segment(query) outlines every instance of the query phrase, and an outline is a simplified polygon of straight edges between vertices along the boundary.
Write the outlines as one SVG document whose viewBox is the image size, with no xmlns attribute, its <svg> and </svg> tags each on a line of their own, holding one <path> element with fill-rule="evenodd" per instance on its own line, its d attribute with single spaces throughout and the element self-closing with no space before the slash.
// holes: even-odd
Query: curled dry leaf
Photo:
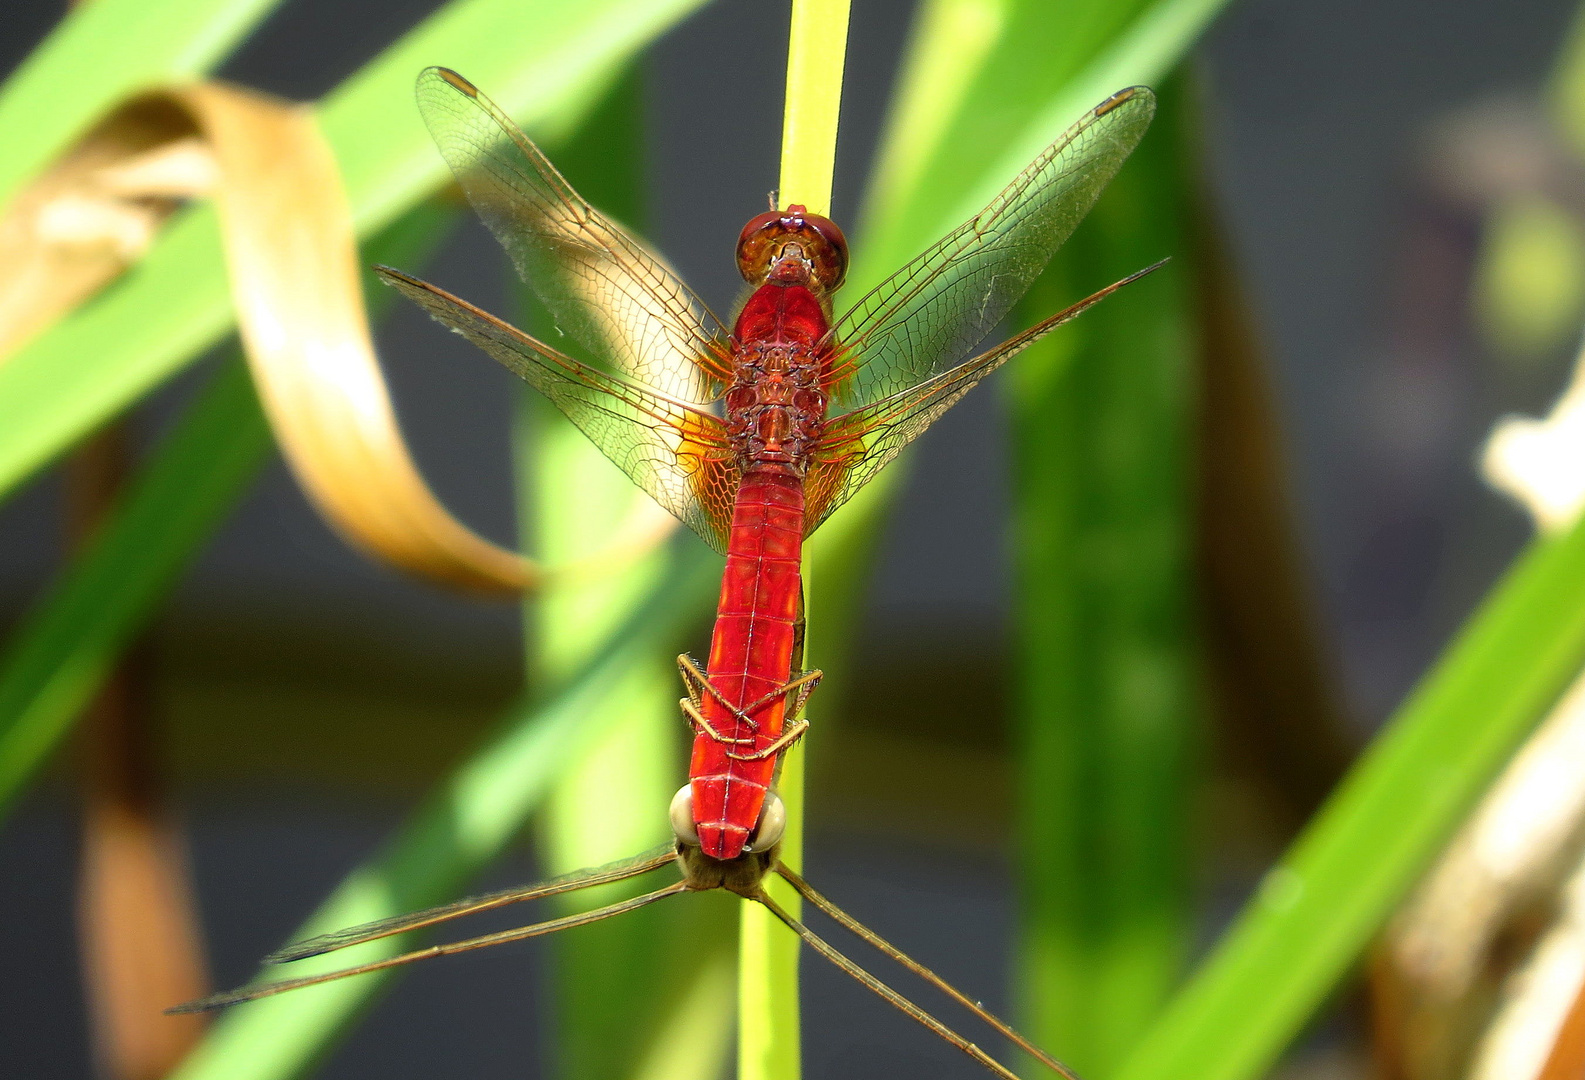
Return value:
<svg viewBox="0 0 1585 1080">
<path fill-rule="evenodd" d="M 335 159 L 310 109 L 214 83 L 177 91 L 212 148 L 222 178 L 216 196 L 237 315 L 250 366 L 271 426 L 296 475 L 327 518 L 355 544 L 401 568 L 459 589 L 486 592 L 517 591 L 530 584 L 532 572 L 520 556 L 478 537 L 446 512 L 422 479 L 404 443 L 375 356 L 363 304 L 355 235 Z"/>
<path fill-rule="evenodd" d="M 213 169 L 194 169 L 190 188 L 175 191 L 169 182 L 140 191 L 115 181 L 117 169 L 143 164 L 191 136 L 193 124 L 180 107 L 170 101 L 148 98 L 134 102 L 91 131 L 55 165 L 14 199 L 0 220 L 0 361 L 119 274 L 145 251 L 162 222 L 178 207 L 180 199 L 207 192 L 202 176 Z"/>
<path fill-rule="evenodd" d="M 100 125 L 14 201 L 0 221 L 0 361 L 137 261 L 182 201 L 211 193 L 216 199 L 238 321 L 251 370 L 278 443 L 298 479 L 323 515 L 355 546 L 406 571 L 466 592 L 512 593 L 537 584 L 542 574 L 533 563 L 476 535 L 449 514 L 424 482 L 401 435 L 365 317 L 355 234 L 337 166 L 312 109 L 213 81 L 138 97 Z M 643 511 L 606 551 L 565 569 L 577 575 L 608 566 L 654 546 L 669 531 Z"/>
</svg>

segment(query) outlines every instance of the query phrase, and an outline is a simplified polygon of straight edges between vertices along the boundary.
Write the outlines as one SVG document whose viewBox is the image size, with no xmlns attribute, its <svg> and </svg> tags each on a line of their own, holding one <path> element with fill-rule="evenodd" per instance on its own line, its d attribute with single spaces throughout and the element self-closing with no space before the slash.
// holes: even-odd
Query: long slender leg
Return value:
<svg viewBox="0 0 1585 1080">
<path fill-rule="evenodd" d="M 789 710 L 789 714 L 796 714 L 803 706 L 823 678 L 823 671 L 816 669 L 804 673 L 775 690 L 769 692 L 742 710 L 746 714 L 753 714 L 778 698 L 797 690 L 797 699 Z"/>
<path fill-rule="evenodd" d="M 688 890 L 688 882 L 681 881 L 629 900 L 578 914 L 462 941 L 438 945 L 373 962 L 323 974 L 269 983 L 216 994 L 167 1009 L 167 1013 L 191 1013 L 208 1011 L 261 998 L 304 987 L 403 965 L 438 956 L 449 955 L 538 936 L 598 921 L 651 904 L 659 900 Z"/>
<path fill-rule="evenodd" d="M 693 725 L 716 742 L 726 745 L 752 745 L 755 741 L 755 737 L 751 735 L 740 738 L 733 738 L 726 735 L 709 722 L 695 702 L 687 698 L 679 699 L 679 706 Z"/>
<path fill-rule="evenodd" d="M 677 657 L 679 671 L 690 699 L 696 708 L 703 708 L 704 687 L 708 684 L 708 676 L 688 654 L 684 653 Z"/>
<path fill-rule="evenodd" d="M 787 728 L 782 735 L 765 748 L 744 754 L 727 751 L 725 756 L 732 760 L 743 761 L 761 760 L 773 756 L 794 743 L 805 734 L 809 727 L 808 721 L 796 718 Z"/>
<path fill-rule="evenodd" d="M 739 761 L 750 761 L 761 760 L 779 753 L 802 737 L 810 726 L 807 720 L 800 718 L 791 722 L 781 736 L 767 747 L 747 753 L 726 752 L 726 757 Z M 718 743 L 730 746 L 752 745 L 755 740 L 753 736 L 733 738 L 727 736 L 710 723 L 692 701 L 686 698 L 679 701 L 679 706 L 692 723 Z"/>
<path fill-rule="evenodd" d="M 757 732 L 759 725 L 757 721 L 727 700 L 720 690 L 711 683 L 708 676 L 688 654 L 678 656 L 679 669 L 695 710 L 703 710 L 703 696 L 708 695 L 737 720 Z M 715 729 L 705 724 L 706 729 L 714 735 Z M 717 738 L 717 741 L 734 741 Z"/>
<path fill-rule="evenodd" d="M 669 844 L 638 856 L 592 869 L 582 870 L 540 883 L 464 898 L 448 904 L 355 926 L 288 945 L 265 958 L 265 963 L 283 963 L 319 955 L 350 946 L 426 927 L 468 915 L 517 903 L 544 898 L 633 878 L 671 864 L 675 859 L 674 846 Z"/>
<path fill-rule="evenodd" d="M 806 676 L 814 676 L 811 680 L 799 687 L 793 703 L 790 708 L 790 714 L 796 717 L 804 708 L 808 700 L 823 678 L 823 671 L 818 668 L 810 672 L 805 673 Z"/>
<path fill-rule="evenodd" d="M 986 1010 L 977 1002 L 969 998 L 931 970 L 913 959 L 841 909 L 795 872 L 778 862 L 774 870 L 804 898 L 832 919 L 876 949 L 947 994 L 1030 1055 L 1067 1080 L 1078 1080 L 1076 1074 L 1067 1066 L 1030 1042 L 1010 1026 Z"/>
<path fill-rule="evenodd" d="M 728 751 L 726 756 L 739 761 L 752 761 L 774 756 L 795 743 L 808 731 L 809 723 L 801 714 L 809 698 L 823 679 L 823 672 L 819 669 L 806 671 L 777 690 L 763 696 L 745 711 L 752 713 L 780 696 L 791 693 L 795 695 L 785 714 L 793 718 L 782 735 L 765 748 L 745 755 L 738 754 Z M 793 659 L 795 666 L 802 666 L 806 626 L 804 615 L 804 596 L 800 590 L 799 613 L 795 626 L 794 654 Z"/>
<path fill-rule="evenodd" d="M 684 703 L 679 703 L 686 714 L 716 741 L 728 744 L 739 745 L 753 740 L 725 738 L 717 729 L 702 718 L 703 698 L 708 695 L 737 720 L 757 732 L 760 725 L 751 715 L 778 698 L 795 693 L 796 698 L 789 712 L 794 715 L 800 710 L 823 678 L 823 672 L 818 669 L 804 673 L 758 699 L 745 708 L 736 707 L 710 682 L 708 676 L 690 656 L 683 654 L 678 656 L 678 665 L 693 708 Z"/>
<path fill-rule="evenodd" d="M 978 1062 L 1003 1080 L 1019 1080 L 1016 1074 L 1002 1065 L 975 1044 L 955 1031 L 840 952 L 781 908 L 776 902 L 761 890 L 752 898 L 766 907 L 808 945 L 862 985 Z"/>
</svg>

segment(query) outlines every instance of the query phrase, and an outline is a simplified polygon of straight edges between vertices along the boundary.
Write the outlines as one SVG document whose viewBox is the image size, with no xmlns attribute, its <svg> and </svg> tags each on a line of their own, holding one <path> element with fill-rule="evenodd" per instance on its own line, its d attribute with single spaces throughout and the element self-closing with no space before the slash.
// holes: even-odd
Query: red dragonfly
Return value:
<svg viewBox="0 0 1585 1080">
<path fill-rule="evenodd" d="M 848 959 L 779 907 L 760 885 L 770 872 L 884 953 L 931 981 L 1064 1077 L 1069 1070 L 832 905 L 775 857 L 786 813 L 772 789 L 780 756 L 808 727 L 799 714 L 821 673 L 794 671 L 802 612 L 801 542 L 959 398 L 1017 352 L 1155 266 L 1107 287 L 987 351 L 963 360 L 1027 290 L 1140 140 L 1154 112 L 1154 96 L 1143 86 L 1120 91 L 1095 108 L 1031 163 L 992 203 L 834 318 L 831 298 L 847 274 L 848 244 L 837 224 L 796 204 L 757 215 L 744 226 L 737 245 L 737 267 L 752 289 L 730 329 L 646 245 L 587 204 L 505 114 L 456 72 L 434 67 L 421 74 L 416 94 L 423 117 L 463 190 L 580 355 L 547 345 L 442 289 L 389 267 L 376 268 L 385 281 L 542 392 L 636 483 L 727 558 L 707 665 L 678 658 L 688 696 L 680 703 L 695 733 L 688 783 L 674 797 L 670 815 L 676 842 L 663 851 L 550 883 L 475 898 L 304 942 L 270 958 L 290 961 L 482 910 L 636 876 L 676 861 L 684 877 L 674 885 L 590 912 L 331 973 L 219 994 L 181 1009 L 212 1008 L 348 975 L 592 922 L 680 892 L 723 887 L 765 905 L 808 943 L 867 986 L 1008 1080 L 1015 1074 Z"/>
</svg>

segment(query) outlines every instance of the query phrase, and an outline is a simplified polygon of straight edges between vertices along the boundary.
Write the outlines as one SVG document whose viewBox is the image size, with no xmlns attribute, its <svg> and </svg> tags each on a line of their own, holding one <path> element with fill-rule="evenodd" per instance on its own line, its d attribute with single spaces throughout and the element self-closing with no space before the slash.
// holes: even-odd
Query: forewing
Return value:
<svg viewBox="0 0 1585 1080">
<path fill-rule="evenodd" d="M 647 246 L 592 208 L 566 182 L 542 153 L 498 107 L 458 74 L 443 68 L 428 68 L 416 83 L 420 113 L 470 202 L 511 257 L 520 275 L 533 287 L 561 329 L 615 371 L 685 402 L 702 404 L 717 397 L 729 366 L 726 332 L 714 314 Z"/>
<path fill-rule="evenodd" d="M 1082 118 L 1049 147 L 981 212 L 896 272 L 837 319 L 834 330 L 839 349 L 832 402 L 835 408 L 853 409 L 876 403 L 944 372 L 978 344 L 1000 322 L 1074 230 L 1144 134 L 1155 111 L 1155 97 L 1146 87 L 1133 87 L 1117 93 Z"/>
<path fill-rule="evenodd" d="M 814 446 L 805 479 L 806 512 L 805 527 L 806 537 L 966 393 L 1021 350 L 1126 285 L 1161 267 L 1161 262 L 1105 288 L 970 360 L 888 397 L 828 420 Z"/>
<path fill-rule="evenodd" d="M 477 345 L 548 398 L 632 480 L 719 551 L 724 551 L 738 474 L 720 419 L 699 409 L 572 359 L 478 308 L 430 284 L 388 267 L 375 267 L 380 276 L 439 321 Z"/>
</svg>

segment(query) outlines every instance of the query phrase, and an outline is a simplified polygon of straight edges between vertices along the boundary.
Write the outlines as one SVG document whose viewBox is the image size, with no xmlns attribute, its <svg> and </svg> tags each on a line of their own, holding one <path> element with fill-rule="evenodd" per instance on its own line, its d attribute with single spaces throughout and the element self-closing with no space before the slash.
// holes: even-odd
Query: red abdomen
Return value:
<svg viewBox="0 0 1585 1080">
<path fill-rule="evenodd" d="M 769 462 L 751 465 L 743 474 L 736 501 L 719 605 L 707 668 L 710 682 L 735 709 L 745 710 L 789 681 L 801 592 L 800 564 L 804 514 L 803 479 L 792 466 Z M 738 857 L 757 822 L 775 769 L 776 756 L 750 761 L 734 760 L 727 752 L 743 755 L 767 747 L 781 734 L 785 720 L 785 694 L 752 711 L 748 725 L 708 694 L 701 711 L 716 731 L 739 743 L 728 744 L 702 733 L 695 738 L 690 766 L 695 821 L 703 853 L 723 861 Z"/>
</svg>

